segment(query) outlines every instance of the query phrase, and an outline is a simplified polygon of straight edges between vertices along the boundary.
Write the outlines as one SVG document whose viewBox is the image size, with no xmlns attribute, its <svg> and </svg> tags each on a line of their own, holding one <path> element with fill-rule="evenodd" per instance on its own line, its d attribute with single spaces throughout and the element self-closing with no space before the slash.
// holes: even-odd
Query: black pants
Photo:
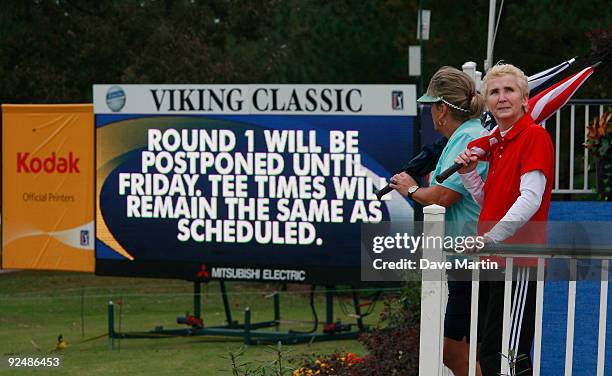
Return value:
<svg viewBox="0 0 612 376">
<path fill-rule="evenodd" d="M 511 327 L 509 349 L 502 349 L 503 310 L 504 300 L 504 281 L 484 281 L 480 283 L 479 292 L 479 306 L 485 309 L 479 312 L 479 337 L 481 341 L 480 352 L 480 364 L 483 376 L 495 376 L 499 375 L 502 356 L 509 362 L 515 362 L 514 371 L 510 371 L 510 375 L 519 375 L 523 376 L 532 375 L 531 352 L 534 334 L 535 322 L 535 308 L 536 294 L 535 269 L 526 267 L 517 268 L 513 284 L 511 310 Z M 530 276 L 534 281 L 529 282 Z M 512 364 L 508 367 L 512 369 Z"/>
</svg>

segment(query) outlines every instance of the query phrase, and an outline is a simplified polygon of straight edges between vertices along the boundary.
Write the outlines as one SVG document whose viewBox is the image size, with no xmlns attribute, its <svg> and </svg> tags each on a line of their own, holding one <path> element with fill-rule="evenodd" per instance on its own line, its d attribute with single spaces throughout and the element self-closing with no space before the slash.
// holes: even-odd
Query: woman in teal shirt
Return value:
<svg viewBox="0 0 612 376">
<path fill-rule="evenodd" d="M 474 82 L 468 75 L 452 67 L 442 67 L 432 77 L 426 95 L 419 98 L 418 102 L 431 104 L 431 113 L 435 130 L 448 139 L 447 143 L 433 173 L 433 177 L 454 164 L 455 157 L 464 150 L 469 142 L 481 136 L 483 129 L 480 120 L 484 105 L 484 99 L 476 90 Z M 446 207 L 445 223 L 446 231 L 445 235 L 455 237 L 476 235 L 476 224 L 481 210 L 463 184 L 458 173 L 438 185 L 433 178 L 429 187 L 420 187 L 411 176 L 404 172 L 392 177 L 390 187 L 404 195 L 423 205 L 437 204 Z M 448 287 L 449 293 L 445 318 L 444 363 L 456 375 L 468 375 L 469 333 L 471 293 L 470 273 L 463 273 L 467 278 L 461 276 L 457 270 L 448 274 Z M 487 173 L 487 164 L 481 163 L 478 167 L 478 171 L 484 180 Z"/>
</svg>

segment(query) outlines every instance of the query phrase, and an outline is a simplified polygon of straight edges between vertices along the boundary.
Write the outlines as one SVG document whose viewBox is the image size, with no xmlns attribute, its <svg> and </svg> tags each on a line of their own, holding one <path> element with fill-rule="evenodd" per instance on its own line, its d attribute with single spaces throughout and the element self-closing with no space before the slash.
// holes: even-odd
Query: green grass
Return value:
<svg viewBox="0 0 612 376">
<path fill-rule="evenodd" d="M 243 347 L 242 339 L 203 336 L 150 339 L 125 339 L 115 343 L 115 350 L 110 351 L 107 334 L 107 302 L 123 299 L 120 316 L 118 305 L 115 309 L 115 328 L 124 331 L 147 331 L 161 325 L 165 328 L 183 328 L 176 321 L 176 317 L 193 310 L 193 285 L 185 281 L 128 278 L 98 277 L 90 274 L 26 271 L 0 274 L 0 355 L 43 356 L 59 354 L 63 356 L 64 364 L 61 370 L 51 372 L 72 375 L 121 375 L 125 374 L 174 375 L 228 375 L 232 372 L 228 352 L 237 352 Z M 253 322 L 273 320 L 273 301 L 269 295 L 278 289 L 278 285 L 227 283 L 233 318 L 243 323 L 244 308 L 251 307 Z M 282 324 L 280 330 L 307 330 L 312 328 L 312 317 L 308 297 L 308 288 L 304 286 L 290 286 L 289 291 L 281 292 L 281 319 L 290 321 Z M 329 354 L 335 351 L 351 351 L 363 356 L 366 351 L 356 339 L 283 346 L 287 358 L 298 358 L 311 354 Z M 225 316 L 218 284 L 214 282 L 202 287 L 202 315 L 206 326 L 225 325 Z M 266 345 L 247 347 L 239 361 L 255 366 L 273 361 L 276 357 Z M 352 312 L 350 294 L 335 298 L 334 317 L 347 324 L 356 321 L 346 314 Z M 325 295 L 318 289 L 315 300 L 319 319 L 319 334 L 325 319 Z M 61 352 L 54 351 L 57 335 L 62 333 L 69 346 Z M 366 324 L 376 325 L 381 303 L 375 312 L 366 318 Z M 42 374 L 44 370 L 19 371 L 19 375 Z M 83 306 L 84 327 L 81 324 L 81 310 Z M 12 371 L 0 371 L 0 376 Z"/>
</svg>

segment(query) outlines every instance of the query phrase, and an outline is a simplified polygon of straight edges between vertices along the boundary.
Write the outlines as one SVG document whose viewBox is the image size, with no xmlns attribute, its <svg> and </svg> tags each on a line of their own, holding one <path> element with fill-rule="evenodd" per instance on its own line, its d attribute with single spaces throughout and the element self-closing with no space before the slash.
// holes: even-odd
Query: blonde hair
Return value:
<svg viewBox="0 0 612 376">
<path fill-rule="evenodd" d="M 484 90 L 485 100 L 488 96 L 488 87 L 487 89 L 488 80 L 500 77 L 506 75 L 510 75 L 514 77 L 516 81 L 518 87 L 521 92 L 522 96 L 528 96 L 529 94 L 528 81 L 527 77 L 522 70 L 511 64 L 507 64 L 499 62 L 488 71 L 482 82 L 482 89 Z"/>
<path fill-rule="evenodd" d="M 484 105 L 484 99 L 481 94 L 477 92 L 474 82 L 467 74 L 453 67 L 445 66 L 439 69 L 433 76 L 430 81 L 427 91 L 427 95 L 440 97 L 443 98 L 443 102 L 447 104 L 452 117 L 458 120 L 463 121 L 480 117 L 483 111 Z"/>
</svg>

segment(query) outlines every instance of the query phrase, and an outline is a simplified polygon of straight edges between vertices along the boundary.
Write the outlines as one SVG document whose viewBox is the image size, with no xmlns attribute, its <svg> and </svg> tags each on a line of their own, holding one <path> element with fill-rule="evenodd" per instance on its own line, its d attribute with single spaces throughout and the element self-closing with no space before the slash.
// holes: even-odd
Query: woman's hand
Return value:
<svg viewBox="0 0 612 376">
<path fill-rule="evenodd" d="M 460 154 L 458 156 L 453 162 L 464 165 L 459 171 L 459 173 L 464 174 L 472 171 L 476 168 L 478 161 L 478 157 L 474 154 L 468 149 L 466 149 Z"/>
</svg>

